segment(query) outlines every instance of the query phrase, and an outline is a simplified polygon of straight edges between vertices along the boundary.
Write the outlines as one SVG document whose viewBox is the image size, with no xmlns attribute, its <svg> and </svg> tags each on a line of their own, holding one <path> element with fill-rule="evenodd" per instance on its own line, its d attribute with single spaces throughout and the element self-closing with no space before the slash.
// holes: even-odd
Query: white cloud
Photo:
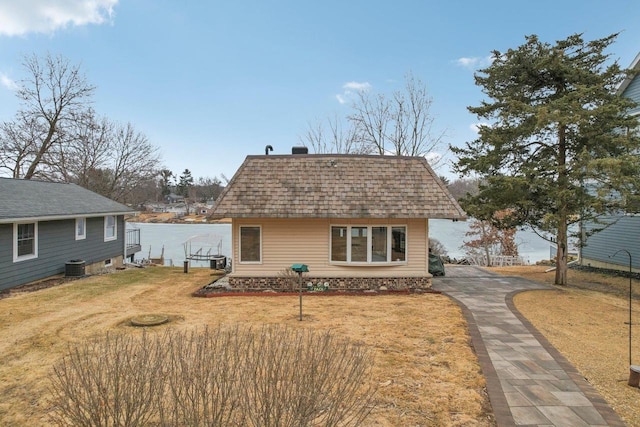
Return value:
<svg viewBox="0 0 640 427">
<path fill-rule="evenodd" d="M 371 84 L 367 82 L 348 82 L 343 85 L 343 89 L 345 89 L 345 91 L 367 91 L 371 89 Z"/>
<path fill-rule="evenodd" d="M 77 26 L 92 24 L 101 24 L 110 20 L 114 13 L 114 8 L 119 0 L 2 0 L 0 4 L 0 35 L 11 36 L 20 36 L 29 33 L 50 33 L 70 25 Z"/>
<path fill-rule="evenodd" d="M 344 104 L 348 102 L 353 97 L 354 93 L 359 92 L 365 92 L 371 90 L 372 86 L 369 82 L 357 82 L 354 81 L 345 83 L 342 87 L 344 92 L 336 95 L 336 98 L 340 104 Z"/>
<path fill-rule="evenodd" d="M 464 57 L 460 58 L 455 61 L 457 65 L 473 70 L 483 67 L 489 66 L 493 62 L 493 58 L 490 56 L 485 57 Z"/>
<path fill-rule="evenodd" d="M 18 86 L 14 80 L 13 80 L 5 74 L 4 73 L 0 73 L 0 84 L 6 88 L 12 91 L 16 91 L 18 88 Z"/>
</svg>

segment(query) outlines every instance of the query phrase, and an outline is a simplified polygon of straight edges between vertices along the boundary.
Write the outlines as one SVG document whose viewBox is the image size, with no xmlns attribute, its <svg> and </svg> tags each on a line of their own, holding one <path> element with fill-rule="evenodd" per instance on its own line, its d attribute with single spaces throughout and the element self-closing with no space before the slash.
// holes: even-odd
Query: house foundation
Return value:
<svg viewBox="0 0 640 427">
<path fill-rule="evenodd" d="M 124 267 L 124 259 L 122 255 L 114 257 L 97 262 L 86 265 L 85 273 L 88 275 L 102 274 L 106 272 L 110 272 L 116 269 Z"/>
<path fill-rule="evenodd" d="M 398 290 L 419 289 L 425 290 L 431 288 L 431 277 L 342 277 L 338 278 L 334 277 L 327 278 L 317 277 L 303 277 L 301 282 L 304 290 L 310 284 L 315 287 L 320 286 L 328 287 L 332 291 Z M 263 290 L 286 291 L 294 291 L 299 289 L 299 285 L 297 281 L 292 281 L 291 277 L 250 277 L 228 276 L 230 286 L 237 290 Z"/>
</svg>

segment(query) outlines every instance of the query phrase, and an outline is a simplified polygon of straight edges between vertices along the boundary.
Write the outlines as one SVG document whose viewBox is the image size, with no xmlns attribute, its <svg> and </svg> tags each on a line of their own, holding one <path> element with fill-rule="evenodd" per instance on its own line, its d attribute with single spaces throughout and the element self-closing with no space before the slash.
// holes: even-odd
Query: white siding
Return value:
<svg viewBox="0 0 640 427">
<path fill-rule="evenodd" d="M 428 257 L 427 221 L 423 219 L 364 220 L 296 219 L 235 219 L 232 224 L 233 236 L 233 260 L 239 260 L 238 245 L 239 225 L 260 225 L 262 229 L 262 264 L 245 264 L 233 262 L 233 275 L 243 277 L 256 277 L 275 276 L 295 263 L 303 263 L 309 266 L 309 277 L 422 277 L 428 275 Z M 365 266 L 332 265 L 329 260 L 330 240 L 330 225 L 407 225 L 407 262 L 399 265 Z"/>
</svg>

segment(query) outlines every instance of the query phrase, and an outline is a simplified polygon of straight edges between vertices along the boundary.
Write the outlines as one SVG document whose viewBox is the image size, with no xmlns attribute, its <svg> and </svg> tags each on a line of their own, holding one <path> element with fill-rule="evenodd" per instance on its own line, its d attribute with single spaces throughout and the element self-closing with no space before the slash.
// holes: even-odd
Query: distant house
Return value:
<svg viewBox="0 0 640 427">
<path fill-rule="evenodd" d="M 0 290 L 35 281 L 65 272 L 68 261 L 84 261 L 85 271 L 90 272 L 113 266 L 121 266 L 125 258 L 140 250 L 139 234 L 132 233 L 126 240 L 124 215 L 134 213 L 133 209 L 73 184 L 55 183 L 30 180 L 0 178 Z"/>
<path fill-rule="evenodd" d="M 605 225 L 610 224 L 606 228 L 587 237 L 584 246 L 581 250 L 580 264 L 601 268 L 615 269 L 629 271 L 629 257 L 624 251 L 612 256 L 621 249 L 625 249 L 631 254 L 632 268 L 636 272 L 640 271 L 640 218 L 637 207 L 619 215 L 607 216 L 600 219 L 602 224 L 587 222 L 582 226 L 586 235 L 595 228 L 601 228 Z M 633 76 L 624 80 L 617 92 L 621 96 L 630 98 L 640 104 L 640 73 Z M 636 71 L 640 72 L 640 54 L 638 54 L 629 68 Z M 630 115 L 640 115 L 640 105 L 630 111 Z"/>
<path fill-rule="evenodd" d="M 178 203 L 184 203 L 185 199 L 185 197 L 174 193 L 169 193 L 171 194 L 166 195 L 164 199 L 165 203 L 171 203 L 169 204 Z"/>
<path fill-rule="evenodd" d="M 218 199 L 211 214 L 212 218 L 232 218 L 232 247 L 233 269 L 229 277 L 231 286 L 260 288 L 284 286 L 283 272 L 298 262 L 309 266 L 308 281 L 327 283 L 334 289 L 377 289 L 383 286 L 389 289 L 429 287 L 431 276 L 428 271 L 429 218 L 465 219 L 465 214 L 424 158 L 409 157 L 348 155 L 294 155 L 248 156 Z"/>
</svg>

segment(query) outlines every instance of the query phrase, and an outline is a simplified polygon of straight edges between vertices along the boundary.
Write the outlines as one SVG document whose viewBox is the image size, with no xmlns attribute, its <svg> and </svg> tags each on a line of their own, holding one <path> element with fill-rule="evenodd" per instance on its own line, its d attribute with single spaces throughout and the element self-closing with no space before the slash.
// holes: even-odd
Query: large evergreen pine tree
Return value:
<svg viewBox="0 0 640 427">
<path fill-rule="evenodd" d="M 616 88 L 628 74 L 603 51 L 616 39 L 617 34 L 589 42 L 577 34 L 552 44 L 541 42 L 536 35 L 528 36 L 522 46 L 502 52 L 494 51 L 492 64 L 475 75 L 476 84 L 482 87 L 487 99 L 469 110 L 488 124 L 480 126 L 478 139 L 461 148 L 451 147 L 458 156 L 456 169 L 460 174 L 477 173 L 485 179 L 478 195 L 466 198 L 462 203 L 470 214 L 490 221 L 495 211 L 506 209 L 511 214 L 501 220 L 502 226 L 528 226 L 555 234 L 558 247 L 555 284 L 566 284 L 568 229 L 573 222 L 616 211 L 625 202 L 625 196 L 638 190 L 639 143 L 636 117 L 626 114 L 633 105 L 632 100 L 616 95 Z"/>
</svg>

